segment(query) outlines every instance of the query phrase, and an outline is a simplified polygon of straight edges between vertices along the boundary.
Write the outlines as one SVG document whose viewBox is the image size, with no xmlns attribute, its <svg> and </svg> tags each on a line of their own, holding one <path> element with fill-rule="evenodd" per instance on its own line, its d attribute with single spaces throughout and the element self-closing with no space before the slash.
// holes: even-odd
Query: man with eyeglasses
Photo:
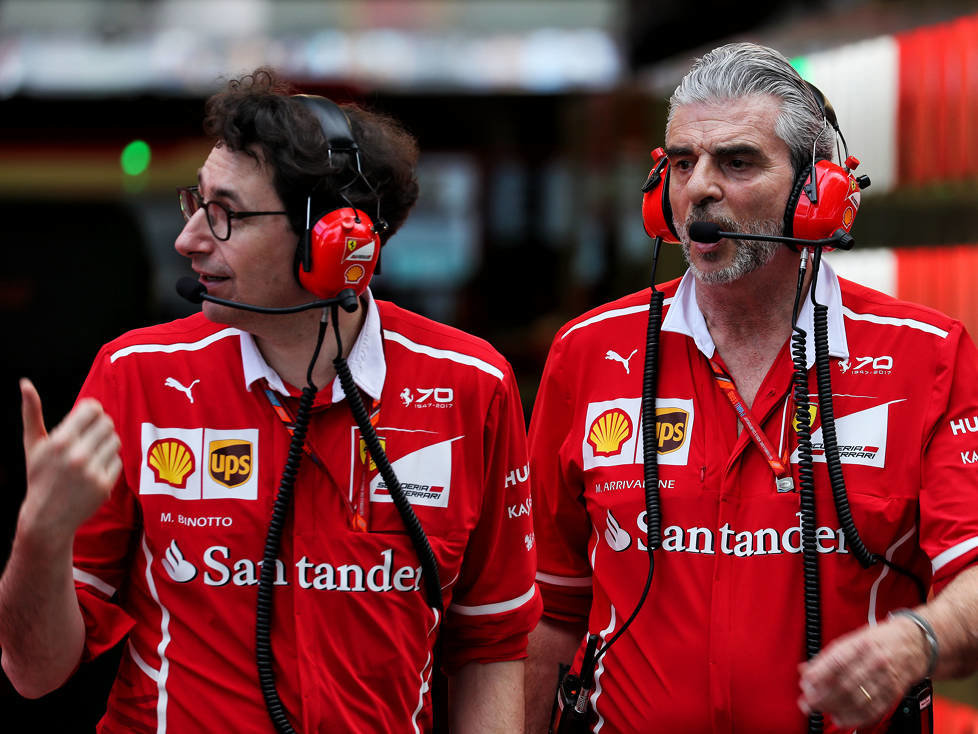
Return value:
<svg viewBox="0 0 978 734">
<path fill-rule="evenodd" d="M 79 665 L 129 637 L 99 732 L 444 731 L 433 696 L 433 668 L 441 666 L 451 683 L 447 717 L 457 732 L 521 732 L 523 664 L 528 633 L 539 617 L 523 416 L 511 366 L 484 341 L 373 298 L 365 288 L 350 312 L 317 308 L 281 315 L 242 310 L 240 305 L 282 309 L 317 300 L 306 277 L 338 268 L 345 283 L 365 287 L 367 256 L 401 227 L 417 197 L 415 140 L 394 120 L 357 108 L 294 98 L 269 70 L 259 69 L 208 100 L 205 130 L 217 141 L 193 185 L 178 190 L 185 225 L 174 246 L 189 260 L 207 299 L 199 315 L 124 335 L 101 349 L 73 411 L 48 434 L 39 397 L 30 381 L 21 382 L 28 486 L 9 563 L 0 579 L 0 644 L 3 668 L 19 692 L 34 698 L 60 686 Z M 338 212 L 341 229 L 371 217 L 378 240 L 347 236 L 336 263 L 304 244 L 320 237 L 312 223 Z M 381 466 L 385 451 L 438 568 L 434 604 L 425 593 L 429 572 Z M 352 418 L 353 400 L 335 378 L 343 355 L 382 452 L 368 448 L 371 432 Z M 270 582 L 270 655 L 256 641 L 264 633 L 255 616 L 263 567 Z M 316 109 L 344 117 L 353 144 L 339 152 Z M 267 564 L 266 533 L 277 527 L 280 545 Z M 280 516 L 276 498 L 291 481 L 292 501 Z"/>
</svg>

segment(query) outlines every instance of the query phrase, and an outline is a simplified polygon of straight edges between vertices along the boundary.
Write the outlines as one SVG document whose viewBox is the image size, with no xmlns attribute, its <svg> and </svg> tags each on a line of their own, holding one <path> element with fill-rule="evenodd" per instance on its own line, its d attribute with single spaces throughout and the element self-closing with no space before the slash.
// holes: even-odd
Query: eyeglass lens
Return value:
<svg viewBox="0 0 978 734">
<path fill-rule="evenodd" d="M 218 202 L 211 201 L 206 203 L 205 214 L 209 227 L 216 238 L 220 240 L 228 240 L 230 233 L 230 220 L 227 209 Z M 201 208 L 202 198 L 195 188 L 180 189 L 179 195 L 181 210 L 186 222 Z"/>
</svg>

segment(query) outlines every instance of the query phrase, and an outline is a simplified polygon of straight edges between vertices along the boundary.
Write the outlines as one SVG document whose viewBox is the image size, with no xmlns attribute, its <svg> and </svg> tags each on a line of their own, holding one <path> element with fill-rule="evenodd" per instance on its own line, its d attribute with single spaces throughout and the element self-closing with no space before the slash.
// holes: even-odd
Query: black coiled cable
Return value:
<svg viewBox="0 0 978 734">
<path fill-rule="evenodd" d="M 803 567 L 803 585 L 806 657 L 810 660 L 818 654 L 821 648 L 821 620 L 819 560 L 816 545 L 815 487 L 811 435 L 811 424 L 806 347 L 807 332 L 797 324 L 808 250 L 802 252 L 802 262 L 799 272 L 792 319 L 791 351 L 793 366 L 792 382 L 795 407 L 795 428 L 798 440 L 799 509 Z M 808 733 L 817 734 L 824 730 L 824 718 L 820 712 L 812 712 L 808 719 Z"/>
<path fill-rule="evenodd" d="M 792 356 L 794 367 L 793 382 L 796 405 L 796 429 L 798 436 L 801 529 L 804 578 L 806 653 L 808 660 L 818 654 L 821 648 L 821 613 L 817 547 L 815 543 L 815 499 L 805 346 L 806 332 L 796 325 L 804 276 L 804 264 L 800 270 L 793 317 Z M 916 575 L 868 549 L 861 540 L 851 513 L 838 448 L 832 397 L 830 356 L 828 349 L 828 307 L 814 300 L 822 248 L 816 245 L 812 261 L 813 275 L 810 285 L 810 293 L 813 310 L 813 340 L 815 348 L 814 362 L 825 459 L 833 500 L 840 526 L 854 555 L 865 569 L 880 562 L 913 581 L 922 602 L 926 600 L 926 590 L 923 583 Z M 821 712 L 811 712 L 807 730 L 814 734 L 823 731 L 824 722 Z"/>
<path fill-rule="evenodd" d="M 275 499 L 267 533 L 257 593 L 256 612 L 256 655 L 259 683 L 269 715 L 278 734 L 297 734 L 289 721 L 275 684 L 271 637 L 274 580 L 282 534 L 293 498 L 295 482 L 304 452 L 304 444 L 309 425 L 311 408 L 318 390 L 312 379 L 312 373 L 323 344 L 327 322 L 325 316 L 320 322 L 315 349 L 307 371 L 307 386 L 303 388 L 296 414 L 286 462 Z M 338 307 L 335 303 L 331 308 L 331 318 L 337 346 L 337 356 L 332 362 L 369 452 L 385 481 L 391 497 L 401 516 L 421 563 L 427 601 L 436 612 L 436 619 L 440 620 L 443 608 L 437 563 L 427 538 L 401 487 L 371 423 L 343 354 L 343 349 L 338 320 Z"/>
<path fill-rule="evenodd" d="M 270 717 L 279 734 L 296 734 L 286 715 L 285 708 L 278 694 L 274 677 L 271 635 L 274 579 L 283 530 L 292 501 L 295 482 L 303 455 L 303 448 L 309 424 L 311 408 L 318 390 L 312 379 L 312 371 L 324 341 L 326 322 L 324 318 L 320 322 L 315 350 L 307 372 L 307 386 L 303 388 L 297 411 L 285 466 L 283 470 L 267 533 L 257 593 L 256 612 L 256 658 L 260 688 Z"/>
<path fill-rule="evenodd" d="M 643 463 L 649 569 L 643 590 L 634 610 L 617 632 L 599 651 L 593 659 L 594 665 L 626 630 L 636 617 L 643 605 L 650 589 L 654 571 L 654 551 L 661 546 L 661 514 L 659 500 L 657 455 L 658 451 L 656 401 L 657 393 L 659 344 L 664 294 L 655 287 L 655 276 L 659 252 L 662 241 L 661 237 L 656 237 L 653 244 L 650 304 L 648 314 L 646 351 L 642 387 Z"/>
<path fill-rule="evenodd" d="M 346 361 L 343 357 L 339 334 L 337 307 L 333 305 L 331 316 L 337 339 L 337 357 L 332 362 L 368 450 L 385 482 L 394 504 L 401 517 L 421 564 L 427 602 L 437 613 L 439 620 L 443 609 L 438 568 L 431 546 L 416 515 L 407 499 L 372 425 Z"/>
<path fill-rule="evenodd" d="M 818 388 L 818 400 L 821 417 L 824 449 L 829 480 L 839 523 L 848 544 L 860 564 L 865 568 L 881 563 L 912 581 L 916 586 L 921 602 L 926 601 L 927 592 L 922 580 L 910 571 L 869 550 L 862 541 L 852 516 L 845 484 L 838 447 L 832 398 L 831 373 L 828 349 L 828 307 L 816 302 L 814 296 L 822 247 L 816 247 L 813 259 L 813 279 L 811 285 L 812 302 L 814 313 L 815 370 Z"/>
</svg>

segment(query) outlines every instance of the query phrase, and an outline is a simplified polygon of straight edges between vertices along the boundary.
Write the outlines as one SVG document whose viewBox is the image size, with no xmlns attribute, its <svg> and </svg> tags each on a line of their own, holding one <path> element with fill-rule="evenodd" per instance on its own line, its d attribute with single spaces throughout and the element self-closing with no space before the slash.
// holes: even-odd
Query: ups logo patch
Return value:
<svg viewBox="0 0 978 734">
<path fill-rule="evenodd" d="M 252 473 L 253 455 L 253 447 L 251 442 L 238 439 L 213 440 L 209 444 L 209 452 L 208 465 L 210 476 L 217 482 L 227 487 L 236 487 L 247 482 Z"/>
<path fill-rule="evenodd" d="M 675 408 L 656 408 L 657 421 L 656 430 L 658 449 L 659 454 L 667 454 L 676 451 L 682 447 L 686 437 L 689 414 L 686 410 Z"/>
</svg>

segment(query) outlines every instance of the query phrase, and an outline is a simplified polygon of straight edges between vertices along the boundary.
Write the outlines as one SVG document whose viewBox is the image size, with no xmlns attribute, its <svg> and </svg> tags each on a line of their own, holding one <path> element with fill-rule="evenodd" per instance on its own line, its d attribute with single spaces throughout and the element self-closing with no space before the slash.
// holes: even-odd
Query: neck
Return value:
<svg viewBox="0 0 978 734">
<path fill-rule="evenodd" d="M 766 266 L 731 283 L 721 284 L 696 283 L 696 301 L 704 317 L 717 351 L 726 365 L 743 398 L 751 405 L 757 390 L 792 331 L 792 318 L 797 282 L 798 255 L 787 249 Z M 807 293 L 811 272 L 810 266 L 806 271 L 801 297 Z"/>
<path fill-rule="evenodd" d="M 314 351 L 323 313 L 322 308 L 287 316 L 270 316 L 269 327 L 252 332 L 258 347 L 267 363 L 289 384 L 301 388 L 308 384 L 307 374 Z M 338 354 L 331 313 L 326 309 L 327 326 L 322 346 L 312 371 L 313 384 L 320 390 L 331 382 L 336 375 L 332 362 Z M 356 312 L 348 313 L 339 308 L 338 319 L 344 357 L 348 356 L 361 329 L 366 316 L 366 307 L 361 300 Z"/>
<path fill-rule="evenodd" d="M 746 275 L 731 283 L 715 284 L 696 282 L 696 300 L 716 344 L 717 338 L 755 340 L 766 334 L 781 335 L 776 340 L 781 344 L 790 333 L 797 283 L 798 255 L 787 249 L 765 267 Z M 805 272 L 802 298 L 807 292 L 811 277 L 811 266 Z"/>
</svg>

